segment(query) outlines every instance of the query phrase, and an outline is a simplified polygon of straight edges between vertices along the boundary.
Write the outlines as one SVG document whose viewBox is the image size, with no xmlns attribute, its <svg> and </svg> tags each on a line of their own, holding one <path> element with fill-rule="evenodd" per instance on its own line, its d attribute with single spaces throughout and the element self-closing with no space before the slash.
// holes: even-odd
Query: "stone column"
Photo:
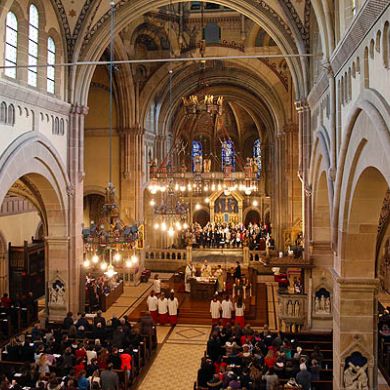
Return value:
<svg viewBox="0 0 390 390">
<path fill-rule="evenodd" d="M 47 282 L 46 291 L 46 311 L 49 320 L 59 321 L 63 319 L 68 311 L 76 312 L 79 310 L 78 299 L 78 283 L 73 279 L 75 272 L 76 262 L 72 260 L 69 252 L 70 246 L 70 237 L 45 237 L 46 252 L 45 269 Z"/>
<path fill-rule="evenodd" d="M 376 359 L 377 331 L 376 327 L 377 299 L 379 281 L 375 279 L 351 278 L 342 278 L 333 270 L 334 288 L 333 311 L 333 388 L 338 389 L 345 389 L 344 379 L 345 359 L 354 352 L 360 352 L 367 360 L 368 365 L 367 372 L 370 389 L 377 389 L 377 366 Z"/>
<path fill-rule="evenodd" d="M 69 255 L 69 262 L 68 266 L 69 278 L 69 308 L 73 313 L 84 309 L 83 305 L 84 299 L 84 280 L 80 280 L 80 271 L 83 258 L 83 244 L 81 232 L 83 225 L 83 201 L 84 189 L 83 185 L 84 179 L 84 118 L 88 111 L 87 106 L 73 105 L 71 109 L 70 116 L 68 134 L 68 172 L 70 184 L 67 190 L 68 197 Z"/>
<path fill-rule="evenodd" d="M 144 147 L 144 129 L 137 126 L 131 128 L 122 130 L 121 135 L 121 191 L 121 217 L 124 222 L 130 224 L 143 223 L 143 189 L 144 168 L 143 159 L 144 155 L 143 151 Z"/>
<path fill-rule="evenodd" d="M 306 259 L 310 256 L 311 228 L 312 211 L 311 204 L 311 196 L 312 192 L 311 187 L 309 184 L 309 174 L 311 154 L 311 141 L 312 137 L 311 132 L 311 119 L 310 108 L 306 100 L 302 100 L 295 103 L 298 114 L 299 144 L 299 168 L 298 173 L 302 183 L 302 197 L 304 202 L 302 219 L 304 236 L 304 246 L 305 248 L 304 255 Z"/>
</svg>

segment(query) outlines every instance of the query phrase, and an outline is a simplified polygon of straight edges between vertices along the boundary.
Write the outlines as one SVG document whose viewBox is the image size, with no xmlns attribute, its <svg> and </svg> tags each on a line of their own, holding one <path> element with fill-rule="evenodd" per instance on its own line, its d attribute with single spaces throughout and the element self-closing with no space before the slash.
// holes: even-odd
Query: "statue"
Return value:
<svg viewBox="0 0 390 390">
<path fill-rule="evenodd" d="M 320 304 L 319 299 L 316 295 L 314 303 L 314 312 L 317 313 L 320 311 Z"/>
<path fill-rule="evenodd" d="M 321 295 L 320 300 L 320 309 L 321 311 L 325 311 L 325 296 L 323 295 Z"/>
<path fill-rule="evenodd" d="M 325 301 L 325 312 L 329 314 L 331 313 L 331 308 L 330 297 L 327 297 Z"/>
<path fill-rule="evenodd" d="M 300 313 L 300 304 L 298 300 L 297 299 L 294 303 L 294 315 L 295 317 L 299 317 Z"/>
<path fill-rule="evenodd" d="M 367 363 L 363 367 L 356 366 L 351 362 L 349 362 L 347 367 L 344 372 L 344 385 L 346 390 L 369 390 L 368 383 L 368 379 L 366 371 L 367 367 Z"/>
<path fill-rule="evenodd" d="M 294 311 L 293 304 L 291 300 L 289 300 L 287 304 L 287 315 L 291 317 L 294 315 Z"/>
</svg>

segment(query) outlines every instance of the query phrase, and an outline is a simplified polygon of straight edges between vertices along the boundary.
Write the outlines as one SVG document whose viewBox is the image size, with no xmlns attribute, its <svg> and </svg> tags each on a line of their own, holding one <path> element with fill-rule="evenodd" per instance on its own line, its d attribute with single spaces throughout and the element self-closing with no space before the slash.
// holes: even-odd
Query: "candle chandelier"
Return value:
<svg viewBox="0 0 390 390">
<path fill-rule="evenodd" d="M 103 219 L 99 223 L 91 222 L 91 227 L 82 230 L 84 245 L 84 258 L 83 265 L 85 269 L 98 271 L 102 271 L 106 276 L 110 278 L 117 274 L 115 266 L 129 269 L 136 269 L 138 266 L 138 258 L 136 254 L 136 248 L 142 234 L 137 226 L 127 226 L 122 223 L 119 216 L 119 209 L 115 200 L 115 187 L 112 181 L 112 150 L 113 116 L 113 67 L 115 11 L 115 2 L 110 0 L 111 14 L 110 49 L 109 78 L 109 155 L 108 159 L 109 169 L 109 180 L 106 188 L 105 201 L 103 207 Z"/>
</svg>

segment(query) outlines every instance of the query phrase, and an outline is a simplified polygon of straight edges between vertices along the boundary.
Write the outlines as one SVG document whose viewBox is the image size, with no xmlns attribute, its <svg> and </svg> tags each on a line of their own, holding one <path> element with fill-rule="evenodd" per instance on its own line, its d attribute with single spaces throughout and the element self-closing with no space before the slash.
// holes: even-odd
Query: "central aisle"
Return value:
<svg viewBox="0 0 390 390">
<path fill-rule="evenodd" d="M 168 335 L 160 349 L 151 367 L 137 388 L 139 390 L 164 390 L 168 389 L 175 390 L 192 390 L 197 376 L 197 372 L 200 367 L 200 362 L 204 354 L 210 331 L 210 326 L 205 326 L 177 325 Z"/>
</svg>

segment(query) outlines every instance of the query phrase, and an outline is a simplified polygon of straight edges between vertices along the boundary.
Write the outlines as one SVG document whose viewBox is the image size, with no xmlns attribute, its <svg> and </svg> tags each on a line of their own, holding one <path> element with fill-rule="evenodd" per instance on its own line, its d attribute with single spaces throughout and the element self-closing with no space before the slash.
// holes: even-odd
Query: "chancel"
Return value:
<svg viewBox="0 0 390 390">
<path fill-rule="evenodd" d="M 390 386 L 390 28 L 390 0 L 217 0 L 211 1 L 145 0 L 7 0 L 0 3 L 0 349 L 0 388 L 78 389 L 288 389 L 383 390 Z"/>
</svg>

